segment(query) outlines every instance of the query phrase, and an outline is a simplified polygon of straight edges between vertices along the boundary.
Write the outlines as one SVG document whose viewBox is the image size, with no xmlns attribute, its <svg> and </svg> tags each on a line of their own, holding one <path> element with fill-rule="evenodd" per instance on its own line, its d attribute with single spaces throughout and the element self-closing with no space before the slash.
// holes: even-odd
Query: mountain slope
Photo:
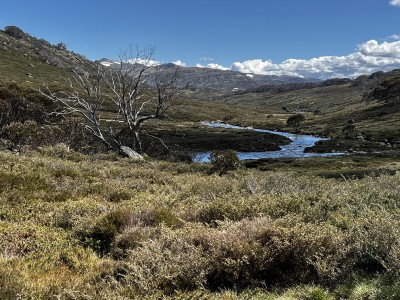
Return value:
<svg viewBox="0 0 400 300">
<path fill-rule="evenodd" d="M 52 45 L 44 39 L 39 39 L 30 35 L 17 27 L 14 31 L 0 30 L 0 80 L 9 81 L 14 81 L 20 84 L 35 87 L 45 82 L 50 83 L 54 86 L 61 86 L 65 85 L 65 80 L 73 75 L 72 70 L 80 72 L 95 64 L 83 56 L 67 50 L 64 44 Z"/>
<path fill-rule="evenodd" d="M 260 110 L 268 110 L 275 115 L 301 113 L 305 115 L 307 119 L 303 126 L 303 130 L 314 133 L 324 134 L 328 131 L 332 131 L 337 134 L 341 134 L 341 130 L 350 122 L 354 124 L 358 132 L 368 139 L 378 141 L 388 141 L 395 144 L 400 144 L 400 100 L 400 70 L 394 70 L 386 73 L 380 72 L 350 80 L 342 80 L 335 82 L 324 82 L 316 84 L 287 84 L 276 86 L 269 86 L 229 95 L 218 100 L 227 104 L 256 108 Z"/>
</svg>

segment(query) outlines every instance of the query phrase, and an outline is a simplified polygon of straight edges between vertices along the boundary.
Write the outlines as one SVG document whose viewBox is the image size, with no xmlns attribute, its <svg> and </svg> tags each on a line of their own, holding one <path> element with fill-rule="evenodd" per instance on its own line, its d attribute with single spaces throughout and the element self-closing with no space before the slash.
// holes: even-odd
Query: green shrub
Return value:
<svg viewBox="0 0 400 300">
<path fill-rule="evenodd" d="M 54 126 L 47 125 L 39 126 L 36 122 L 32 121 L 27 121 L 24 123 L 12 123 L 2 128 L 0 132 L 0 135 L 4 138 L 8 140 L 12 143 L 14 148 L 21 150 L 25 146 L 35 147 L 34 148 L 45 145 L 49 145 L 58 143 L 62 138 L 62 132 L 58 127 Z"/>
<path fill-rule="evenodd" d="M 0 83 L 0 127 L 15 122 L 24 122 L 28 120 L 32 120 L 40 124 L 44 124 L 50 112 L 55 109 L 54 103 L 49 100 L 34 90 L 28 89 L 24 89 L 14 83 Z"/>
<path fill-rule="evenodd" d="M 128 223 L 132 217 L 132 213 L 127 210 L 116 210 L 109 213 L 100 219 L 89 231 L 87 236 L 89 244 L 98 253 L 103 255 L 109 253 L 109 252 L 117 234 L 121 233 L 123 229 Z"/>
<path fill-rule="evenodd" d="M 190 240 L 191 230 L 176 231 L 162 226 L 159 239 L 150 239 L 141 246 L 132 250 L 127 257 L 125 266 L 126 274 L 124 277 L 124 282 L 139 295 L 143 295 L 160 292 L 165 295 L 172 295 L 180 290 L 192 290 L 196 288 L 203 288 L 206 278 L 205 278 L 207 267 L 209 261 L 200 248 L 192 244 Z"/>
<path fill-rule="evenodd" d="M 0 266 L 0 299 L 8 300 L 9 299 L 23 299 L 19 297 L 21 297 L 24 289 L 25 289 L 21 275 L 17 270 L 4 266 Z"/>
<path fill-rule="evenodd" d="M 238 157 L 235 150 L 214 150 L 211 154 L 211 158 L 210 158 L 212 166 L 212 171 L 217 173 L 218 171 L 219 175 L 223 175 L 230 171 L 239 169 L 241 165 Z"/>
<path fill-rule="evenodd" d="M 125 190 L 115 190 L 111 192 L 108 197 L 108 200 L 112 202 L 118 202 L 131 199 L 132 196 L 130 191 Z"/>
<path fill-rule="evenodd" d="M 128 250 L 132 250 L 144 245 L 143 244 L 147 241 L 152 238 L 158 238 L 159 234 L 159 230 L 155 228 L 147 227 L 133 227 L 128 229 L 119 235 L 118 235 L 116 239 L 112 250 L 112 254 L 115 259 L 122 259 L 126 258 L 128 254 Z"/>
<path fill-rule="evenodd" d="M 178 218 L 168 209 L 163 207 L 158 207 L 160 208 L 155 208 L 141 211 L 138 217 L 137 224 L 141 226 L 158 226 L 162 224 L 173 228 L 182 226 L 182 221 Z"/>
</svg>

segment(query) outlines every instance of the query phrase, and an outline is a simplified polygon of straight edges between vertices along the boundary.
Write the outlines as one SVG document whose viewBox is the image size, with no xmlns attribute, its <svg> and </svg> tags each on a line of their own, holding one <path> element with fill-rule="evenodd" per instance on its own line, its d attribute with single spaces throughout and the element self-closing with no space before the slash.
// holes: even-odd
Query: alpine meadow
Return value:
<svg viewBox="0 0 400 300">
<path fill-rule="evenodd" d="M 399 28 L 400 1 L 350 1 L 298 3 L 290 0 L 285 4 L 268 1 L 175 1 L 133 4 L 122 0 L 117 3 L 102 0 L 70 4 L 26 4 L 26 12 L 17 11 L 15 4 L 7 4 L 3 22 L 8 22 L 0 32 L 0 299 L 123 300 L 127 299 L 324 300 L 371 300 L 400 299 L 400 36 L 391 31 Z M 379 25 L 371 27 L 362 20 L 374 14 Z M 357 48 L 346 52 L 344 46 L 351 38 Z M 336 46 L 326 46 L 327 40 L 316 40 L 329 35 Z M 118 39 L 139 45 L 121 47 Z M 29 22 L 28 11 L 34 15 L 37 22 Z M 114 46 L 115 57 L 109 54 L 109 46 Z M 150 39 L 156 46 L 144 46 Z M 300 59 L 292 58 L 297 51 Z"/>
</svg>

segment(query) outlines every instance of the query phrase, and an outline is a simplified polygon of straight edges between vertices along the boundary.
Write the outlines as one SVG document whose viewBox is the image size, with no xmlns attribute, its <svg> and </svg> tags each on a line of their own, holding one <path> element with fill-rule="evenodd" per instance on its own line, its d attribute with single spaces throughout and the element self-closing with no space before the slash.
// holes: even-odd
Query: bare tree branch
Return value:
<svg viewBox="0 0 400 300">
<path fill-rule="evenodd" d="M 121 53 L 118 68 L 106 68 L 98 64 L 94 70 L 79 72 L 74 71 L 74 76 L 68 79 L 69 91 L 52 92 L 46 84 L 43 91 L 39 90 L 42 95 L 60 104 L 60 109 L 53 113 L 58 115 L 77 114 L 81 115 L 85 121 L 85 128 L 109 147 L 118 150 L 123 146 L 133 146 L 124 144 L 128 142 L 123 139 L 124 134 L 133 139 L 132 143 L 135 149 L 141 151 L 140 132 L 142 125 L 147 121 L 158 118 L 164 114 L 171 104 L 171 100 L 177 93 L 176 81 L 178 77 L 177 68 L 173 72 L 153 66 L 153 60 L 154 48 L 149 47 L 141 50 L 137 49 L 134 56 L 132 49 Z M 102 118 L 102 113 L 105 109 L 105 103 L 114 105 L 112 111 L 113 117 L 106 119 Z M 153 90 L 148 87 L 149 83 L 155 86 Z M 149 70 L 154 67 L 155 71 Z"/>
</svg>

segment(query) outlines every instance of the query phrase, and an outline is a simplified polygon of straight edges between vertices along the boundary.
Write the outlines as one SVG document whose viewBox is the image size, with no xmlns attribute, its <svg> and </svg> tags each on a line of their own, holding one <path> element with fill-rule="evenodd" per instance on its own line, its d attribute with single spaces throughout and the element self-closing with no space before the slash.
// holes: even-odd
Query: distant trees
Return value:
<svg viewBox="0 0 400 300">
<path fill-rule="evenodd" d="M 122 151 L 121 147 L 128 146 L 142 153 L 142 146 L 140 136 L 143 132 L 142 127 L 148 121 L 160 118 L 171 105 L 171 101 L 178 91 L 176 84 L 178 76 L 176 67 L 173 71 L 157 69 L 151 73 L 147 71 L 152 65 L 153 48 L 147 48 L 142 50 L 136 49 L 136 52 L 129 50 L 121 54 L 118 68 L 106 68 L 99 64 L 90 70 L 86 68 L 83 72 L 75 72 L 73 78 L 68 79 L 69 85 L 69 90 L 53 92 L 48 87 L 39 91 L 51 100 L 60 104 L 60 109 L 53 113 L 58 115 L 75 114 L 80 115 L 85 122 L 85 128 L 109 148 L 118 151 Z M 146 83 L 151 82 L 155 89 L 150 89 Z"/>
<path fill-rule="evenodd" d="M 286 123 L 288 126 L 295 127 L 296 129 L 296 131 L 298 131 L 301 125 L 301 123 L 305 121 L 305 118 L 303 114 L 295 114 L 297 115 L 293 115 L 288 118 Z"/>
</svg>

